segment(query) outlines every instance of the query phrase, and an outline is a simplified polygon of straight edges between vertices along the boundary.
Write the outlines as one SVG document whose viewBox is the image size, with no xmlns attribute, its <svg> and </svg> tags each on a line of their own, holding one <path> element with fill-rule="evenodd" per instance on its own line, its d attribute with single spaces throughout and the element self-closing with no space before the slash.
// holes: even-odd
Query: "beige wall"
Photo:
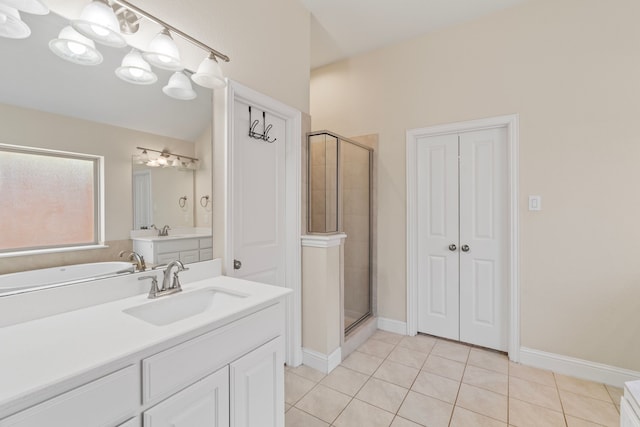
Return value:
<svg viewBox="0 0 640 427">
<path fill-rule="evenodd" d="M 198 170 L 195 176 L 195 200 L 193 201 L 195 212 L 195 227 L 212 228 L 212 215 L 213 207 L 212 190 L 213 168 L 212 145 L 213 139 L 211 126 L 195 141 L 195 156 L 199 159 L 198 166 Z M 205 196 L 209 196 L 209 201 L 205 208 L 201 205 L 201 198 Z"/>
<path fill-rule="evenodd" d="M 640 3 L 634 0 L 536 0 L 481 19 L 318 69 L 311 74 L 311 111 L 314 129 L 329 129 L 345 135 L 379 133 L 378 315 L 404 321 L 406 314 L 405 130 L 412 128 L 513 113 L 520 113 L 520 204 L 521 330 L 523 346 L 640 371 L 640 345 L 637 315 L 640 311 L 640 227 L 636 224 L 640 214 L 640 150 L 635 123 L 640 112 L 640 30 Z M 527 212 L 528 194 L 542 195 L 542 212 Z"/>
</svg>

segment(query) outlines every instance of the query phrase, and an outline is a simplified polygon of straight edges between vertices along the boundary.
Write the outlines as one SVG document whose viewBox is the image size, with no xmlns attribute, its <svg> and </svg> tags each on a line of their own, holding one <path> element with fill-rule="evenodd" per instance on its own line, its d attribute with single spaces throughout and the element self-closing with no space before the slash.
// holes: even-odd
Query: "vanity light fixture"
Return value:
<svg viewBox="0 0 640 427">
<path fill-rule="evenodd" d="M 67 26 L 60 31 L 58 38 L 54 39 L 49 42 L 49 47 L 52 52 L 61 58 L 76 64 L 85 65 L 97 65 L 103 62 L 102 54 L 95 48 L 94 42 L 76 31 L 73 27 Z"/>
<path fill-rule="evenodd" d="M 6 5 L 0 2 L 0 37 L 16 39 L 21 39 L 29 37 L 31 33 L 29 26 L 24 21 L 23 22 L 17 9 Z"/>
<path fill-rule="evenodd" d="M 192 80 L 197 84 L 206 88 L 215 89 L 224 88 L 226 85 L 222 71 L 214 53 L 210 53 L 200 64 L 196 73 L 191 76 Z"/>
<path fill-rule="evenodd" d="M 120 24 L 113 10 L 109 5 L 107 0 L 94 0 L 83 8 L 79 19 L 71 21 L 71 25 L 79 32 L 83 35 L 99 43 L 113 47 L 123 47 L 127 44 L 120 32 Z"/>
<path fill-rule="evenodd" d="M 0 0 L 0 3 L 26 13 L 38 15 L 45 15 L 49 13 L 49 9 L 42 1 L 38 0 Z"/>
<path fill-rule="evenodd" d="M 120 67 L 115 70 L 116 75 L 121 79 L 129 83 L 143 85 L 154 84 L 157 80 L 157 76 L 151 69 L 150 65 L 145 61 L 139 51 L 134 48 L 129 53 L 124 56 Z"/>
<path fill-rule="evenodd" d="M 191 82 L 184 72 L 178 71 L 171 76 L 167 85 L 162 88 L 163 92 L 168 96 L 180 100 L 191 100 L 196 98 L 198 96 L 192 87 Z"/>
<path fill-rule="evenodd" d="M 163 28 L 151 41 L 147 51 L 143 55 L 147 61 L 159 68 L 172 71 L 179 71 L 185 68 L 181 64 L 180 54 L 175 42 L 166 28 Z"/>
<path fill-rule="evenodd" d="M 144 164 L 151 167 L 170 167 L 168 166 L 185 169 L 197 169 L 197 163 L 199 159 L 181 154 L 172 153 L 166 149 L 161 151 L 142 147 L 135 147 L 139 150 L 142 150 L 142 154 L 138 156 L 134 156 L 134 161 L 140 164 Z M 150 159 L 148 152 L 160 153 L 159 157 L 155 159 Z M 176 157 L 172 161 L 170 157 Z M 189 160 L 188 164 L 184 159 Z"/>
</svg>

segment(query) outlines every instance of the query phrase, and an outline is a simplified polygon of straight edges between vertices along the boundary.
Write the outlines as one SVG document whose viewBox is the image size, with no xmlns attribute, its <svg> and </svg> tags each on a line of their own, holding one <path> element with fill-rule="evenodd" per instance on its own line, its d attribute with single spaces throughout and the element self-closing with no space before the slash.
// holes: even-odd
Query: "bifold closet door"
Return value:
<svg viewBox="0 0 640 427">
<path fill-rule="evenodd" d="M 508 219 L 506 215 L 506 175 L 507 171 L 506 130 L 500 128 L 429 137 L 417 141 L 418 239 L 418 331 L 505 351 L 508 343 L 506 332 L 507 300 L 506 295 L 506 243 Z"/>
</svg>

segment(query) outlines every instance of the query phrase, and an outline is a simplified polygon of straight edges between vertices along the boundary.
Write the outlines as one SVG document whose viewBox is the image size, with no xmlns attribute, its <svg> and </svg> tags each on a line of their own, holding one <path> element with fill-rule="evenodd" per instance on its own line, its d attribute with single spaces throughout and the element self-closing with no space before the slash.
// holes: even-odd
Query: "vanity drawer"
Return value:
<svg viewBox="0 0 640 427">
<path fill-rule="evenodd" d="M 213 249 L 211 248 L 207 249 L 204 249 L 200 250 L 199 260 L 201 261 L 212 260 L 213 258 Z"/>
<path fill-rule="evenodd" d="M 55 426 L 73 427 L 102 426 L 114 425 L 125 420 L 133 415 L 139 405 L 140 388 L 138 370 L 132 365 L 68 392 L 0 421 L 0 427 L 32 427 Z"/>
<path fill-rule="evenodd" d="M 200 249 L 212 248 L 213 244 L 213 239 L 210 237 L 206 237 L 208 238 L 200 238 L 199 241 L 199 245 Z"/>
<path fill-rule="evenodd" d="M 198 250 L 194 250 L 192 251 L 186 251 L 180 252 L 179 257 L 180 261 L 184 263 L 192 263 L 200 261 L 199 256 L 199 252 Z"/>
<path fill-rule="evenodd" d="M 181 259 L 180 258 L 180 253 L 178 252 L 168 252 L 170 253 L 166 253 L 158 254 L 156 259 L 155 262 L 157 264 L 167 264 L 175 260 Z"/>
<path fill-rule="evenodd" d="M 199 249 L 197 239 L 189 238 L 191 239 L 182 239 L 167 241 L 156 242 L 157 248 L 157 253 L 174 252 L 193 250 Z"/>
<path fill-rule="evenodd" d="M 219 369 L 266 342 L 282 334 L 282 326 L 284 322 L 284 310 L 282 304 L 279 303 L 225 326 L 145 359 L 142 362 L 142 370 L 143 404 L 166 397 L 188 386 L 203 377 Z"/>
</svg>

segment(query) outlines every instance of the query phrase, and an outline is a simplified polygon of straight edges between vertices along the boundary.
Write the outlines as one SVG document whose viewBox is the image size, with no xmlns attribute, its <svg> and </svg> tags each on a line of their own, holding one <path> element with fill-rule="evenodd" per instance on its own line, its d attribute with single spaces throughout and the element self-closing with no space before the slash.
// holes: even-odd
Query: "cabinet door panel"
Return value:
<svg viewBox="0 0 640 427">
<path fill-rule="evenodd" d="M 231 407 L 231 427 L 284 427 L 284 342 L 282 337 L 278 337 L 239 359 L 230 365 Z"/>
<path fill-rule="evenodd" d="M 144 427 L 225 427 L 229 425 L 229 367 L 225 367 L 162 402 L 144 413 Z"/>
</svg>

